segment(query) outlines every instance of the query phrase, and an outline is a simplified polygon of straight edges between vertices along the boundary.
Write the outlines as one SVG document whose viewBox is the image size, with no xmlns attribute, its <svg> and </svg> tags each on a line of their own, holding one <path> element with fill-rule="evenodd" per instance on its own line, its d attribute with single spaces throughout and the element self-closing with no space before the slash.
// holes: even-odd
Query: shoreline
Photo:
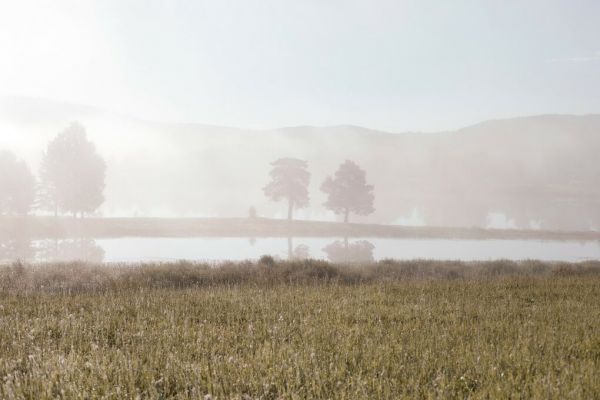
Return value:
<svg viewBox="0 0 600 400">
<path fill-rule="evenodd" d="M 32 238 L 73 238 L 84 237 L 97 238 L 152 237 L 182 238 L 187 237 L 249 237 L 253 238 L 276 237 L 326 237 L 424 239 L 471 239 L 475 240 L 490 239 L 550 240 L 563 241 L 587 241 L 600 240 L 600 231 L 586 231 L 580 232 L 564 231 L 502 229 L 489 229 L 473 227 L 421 227 L 394 225 L 350 223 L 296 220 L 292 221 L 262 218 L 95 218 L 75 219 L 71 217 L 51 217 L 29 216 L 27 217 L 0 217 L 0 239 L 26 236 Z"/>
</svg>

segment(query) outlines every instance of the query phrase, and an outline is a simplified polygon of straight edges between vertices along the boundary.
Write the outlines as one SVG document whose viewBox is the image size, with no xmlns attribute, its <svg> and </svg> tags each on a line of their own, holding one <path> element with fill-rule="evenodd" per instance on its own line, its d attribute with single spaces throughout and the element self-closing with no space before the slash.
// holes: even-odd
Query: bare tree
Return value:
<svg viewBox="0 0 600 400">
<path fill-rule="evenodd" d="M 303 208 L 309 204 L 308 186 L 310 179 L 310 174 L 307 170 L 307 161 L 292 158 L 281 158 L 270 164 L 274 167 L 270 172 L 271 182 L 263 188 L 265 195 L 275 201 L 283 199 L 287 199 L 288 205 L 288 220 L 293 219 L 293 212 L 294 208 Z"/>
<path fill-rule="evenodd" d="M 41 178 L 40 197 L 41 205 L 52 211 L 57 215 L 59 211 L 71 213 L 74 215 L 94 212 L 104 201 L 105 174 L 106 168 L 105 162 L 96 151 L 94 144 L 88 140 L 83 126 L 77 123 L 73 123 L 53 140 L 48 145 L 43 157 L 40 174 Z"/>
<path fill-rule="evenodd" d="M 374 212 L 373 202 L 374 202 L 373 186 L 366 184 L 366 173 L 358 165 L 351 161 L 347 160 L 336 170 L 334 178 L 328 176 L 321 186 L 321 190 L 328 195 L 328 199 L 323 205 L 335 213 L 344 215 L 344 222 L 347 223 L 351 212 L 359 215 L 368 215 Z"/>
<path fill-rule="evenodd" d="M 35 200 L 35 179 L 26 163 L 17 159 L 13 153 L 6 151 L 0 151 L 0 214 L 24 215 L 28 214 Z"/>
</svg>

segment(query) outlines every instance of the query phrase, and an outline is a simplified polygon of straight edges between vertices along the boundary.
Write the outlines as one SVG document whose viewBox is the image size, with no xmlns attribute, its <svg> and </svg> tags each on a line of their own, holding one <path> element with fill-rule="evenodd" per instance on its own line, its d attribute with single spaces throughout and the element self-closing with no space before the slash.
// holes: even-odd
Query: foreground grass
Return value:
<svg viewBox="0 0 600 400">
<path fill-rule="evenodd" d="M 218 268 L 187 264 L 105 268 L 73 264 L 58 266 L 12 266 L 0 270 L 0 378 L 0 398 L 211 398 L 347 398 L 600 398 L 600 276 L 597 264 L 556 264 L 528 263 L 446 264 L 452 273 L 441 273 L 444 263 L 382 263 L 362 268 L 336 266 L 315 262 L 273 264 L 264 260 L 269 265 L 235 264 Z"/>
</svg>

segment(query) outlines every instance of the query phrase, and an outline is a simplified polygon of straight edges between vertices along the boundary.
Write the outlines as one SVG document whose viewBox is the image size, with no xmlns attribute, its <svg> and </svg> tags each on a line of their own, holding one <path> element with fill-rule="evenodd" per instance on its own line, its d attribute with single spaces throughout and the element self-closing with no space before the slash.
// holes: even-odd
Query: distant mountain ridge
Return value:
<svg viewBox="0 0 600 400">
<path fill-rule="evenodd" d="M 0 97 L 0 148 L 7 147 L 29 161 L 35 172 L 46 141 L 74 120 L 82 122 L 108 162 L 107 201 L 102 211 L 107 215 L 222 216 L 244 216 L 250 206 L 255 206 L 264 216 L 282 216 L 282 206 L 267 201 L 261 190 L 266 183 L 271 160 L 286 156 L 307 159 L 311 173 L 311 207 L 301 214 L 301 218 L 328 219 L 333 217 L 320 205 L 325 201 L 319 189 L 322 180 L 346 159 L 353 159 L 367 171 L 367 179 L 375 185 L 376 211 L 372 216 L 357 218 L 356 221 L 391 223 L 401 221 L 416 213 L 423 223 L 440 226 L 485 226 L 491 213 L 503 213 L 512 225 L 525 228 L 537 226 L 549 229 L 600 229 L 600 163 L 596 162 L 600 149 L 600 114 L 578 116 L 553 114 L 486 121 L 451 132 L 427 133 L 392 133 L 351 125 L 340 125 L 327 127 L 301 126 L 258 130 L 185 123 L 169 123 L 146 121 L 91 107 L 37 99 Z"/>
<path fill-rule="evenodd" d="M 169 122 L 148 120 L 130 116 L 114 111 L 109 111 L 98 107 L 41 98 L 35 98 L 20 96 L 0 96 L 0 117 L 16 119 L 23 121 L 30 120 L 33 115 L 37 119 L 51 116 L 56 119 L 66 120 L 74 116 L 97 115 L 104 115 L 134 121 L 143 124 L 159 125 L 200 131 L 207 130 L 219 130 L 253 132 L 271 132 L 306 133 L 306 131 L 326 131 L 332 133 L 343 133 L 354 132 L 368 134 L 385 134 L 390 135 L 435 134 L 483 131 L 516 123 L 521 124 L 534 124 L 547 123 L 551 124 L 564 123 L 571 123 L 588 125 L 596 130 L 600 120 L 600 113 L 579 115 L 567 114 L 545 114 L 485 120 L 459 129 L 434 132 L 408 131 L 393 132 L 349 124 L 342 124 L 326 126 L 308 125 L 277 127 L 279 128 L 254 129 L 206 124 L 194 122 Z"/>
</svg>

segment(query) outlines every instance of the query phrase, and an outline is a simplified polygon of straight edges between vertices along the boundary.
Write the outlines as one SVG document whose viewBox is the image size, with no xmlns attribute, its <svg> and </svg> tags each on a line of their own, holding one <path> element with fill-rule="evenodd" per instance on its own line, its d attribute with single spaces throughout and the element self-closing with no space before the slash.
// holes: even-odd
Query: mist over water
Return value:
<svg viewBox="0 0 600 400">
<path fill-rule="evenodd" d="M 0 0 L 0 399 L 288 399 L 505 398 L 600 399 L 600 1 L 583 0 Z"/>
<path fill-rule="evenodd" d="M 576 262 L 600 259 L 600 241 L 489 240 L 430 239 L 330 238 L 236 238 L 232 237 L 212 238 L 136 238 L 93 239 L 77 238 L 63 239 L 32 239 L 22 238 L 0 241 L 0 264 L 20 260 L 27 262 L 66 262 L 81 261 L 95 263 L 173 262 L 183 260 L 206 262 L 242 261 L 247 260 L 255 261 L 267 253 L 280 260 L 301 260 L 310 258 L 345 264 L 366 263 L 388 259 L 405 260 L 447 260 L 480 261 L 503 259 L 518 261 L 533 259 L 545 261 L 557 261 Z"/>
<path fill-rule="evenodd" d="M 390 258 L 486 260 L 498 258 L 579 261 L 600 258 L 598 242 L 583 238 L 569 242 L 530 240 L 474 240 L 454 239 L 451 234 L 430 238 L 381 239 L 375 234 L 343 238 L 333 232 L 323 236 L 320 225 L 309 226 L 299 239 L 294 237 L 292 225 L 274 228 L 264 224 L 274 219 L 320 223 L 328 221 L 430 227 L 490 228 L 593 232 L 600 224 L 598 181 L 600 165 L 591 161 L 600 145 L 600 116 L 541 116 L 486 122 L 454 132 L 421 134 L 381 132 L 353 126 L 288 128 L 266 131 L 140 121 L 91 108 L 23 98 L 4 98 L 0 118 L 13 134 L 2 136 L 0 183 L 4 189 L 1 204 L 3 226 L 0 260 L 119 262 L 191 260 L 210 261 L 257 259 L 264 253 L 285 259 L 319 258 L 337 262 L 369 262 Z M 179 238 L 171 236 L 166 218 L 205 217 L 178 230 Z M 107 218 L 104 230 L 94 234 L 94 224 Z M 254 230 L 261 238 L 239 238 Z M 228 228 L 229 220 L 244 229 Z M 205 227 L 199 235 L 194 225 Z"/>
<path fill-rule="evenodd" d="M 421 227 L 418 239 L 449 240 L 496 238 L 488 229 L 506 229 L 504 240 L 521 239 L 515 231 L 539 231 L 529 239 L 553 239 L 551 232 L 576 232 L 570 238 L 592 242 L 589 249 L 530 247 L 512 256 L 567 259 L 594 257 L 593 233 L 600 229 L 600 110 L 597 37 L 596 5 L 549 3 L 540 8 L 533 3 L 437 5 L 435 12 L 421 2 L 348 2 L 344 4 L 269 2 L 258 7 L 248 2 L 128 6 L 112 1 L 73 5 L 62 1 L 44 4 L 26 1 L 0 5 L 0 38 L 0 54 L 8 61 L 0 64 L 0 229 L 4 258 L 49 259 L 117 259 L 114 248 L 137 248 L 126 240 L 154 240 L 161 254 L 142 255 L 145 244 L 138 248 L 139 257 L 185 258 L 189 249 L 205 247 L 206 259 L 220 258 L 219 243 L 229 243 L 233 257 L 256 257 L 260 251 L 299 257 L 370 260 L 386 257 L 455 257 L 454 244 L 469 258 L 511 256 L 510 243 L 427 242 L 427 250 L 411 252 L 425 242 L 378 242 L 383 237 L 408 238 L 410 230 L 383 231 L 366 224 Z M 235 241 L 212 242 L 203 238 L 255 237 L 262 238 L 255 247 Z M 280 244 L 299 235 L 319 242 L 294 248 Z M 33 21 L 27 29 L 15 22 L 20 18 Z M 454 235 L 453 228 L 470 230 L 468 235 Z M 192 249 L 189 257 L 203 258 Z"/>
</svg>

